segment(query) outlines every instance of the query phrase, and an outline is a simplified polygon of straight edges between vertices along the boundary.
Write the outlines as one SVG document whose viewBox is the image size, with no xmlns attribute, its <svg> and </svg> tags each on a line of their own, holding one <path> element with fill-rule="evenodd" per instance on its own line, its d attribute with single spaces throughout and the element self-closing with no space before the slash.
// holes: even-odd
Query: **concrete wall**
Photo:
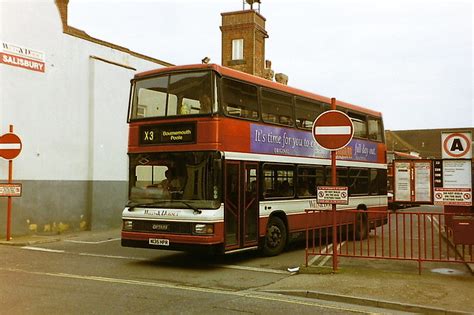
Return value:
<svg viewBox="0 0 474 315">
<path fill-rule="evenodd" d="M 14 182 L 23 183 L 23 196 L 14 199 L 12 217 L 12 236 L 36 231 L 56 233 L 66 230 L 95 229 L 119 226 L 121 212 L 127 200 L 128 170 L 127 144 L 128 131 L 126 122 L 130 81 L 134 73 L 161 67 L 164 63 L 154 62 L 152 58 L 142 58 L 138 54 L 103 43 L 99 43 L 65 33 L 58 10 L 54 0 L 9 1 L 1 3 L 1 26 L 0 41 L 40 51 L 45 54 L 45 69 L 44 73 L 0 63 L 0 135 L 7 133 L 9 124 L 14 125 L 14 132 L 22 139 L 23 147 L 21 154 L 14 160 Z M 7 198 L 0 198 L 0 235 L 5 235 Z M 0 158 L 0 182 L 6 182 L 8 175 L 8 162 Z"/>
</svg>

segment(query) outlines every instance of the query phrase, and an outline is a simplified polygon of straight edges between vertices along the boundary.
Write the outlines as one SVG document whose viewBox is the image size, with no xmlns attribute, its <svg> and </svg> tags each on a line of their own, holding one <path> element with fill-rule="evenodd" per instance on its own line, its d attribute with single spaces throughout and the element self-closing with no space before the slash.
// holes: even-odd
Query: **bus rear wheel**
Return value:
<svg viewBox="0 0 474 315">
<path fill-rule="evenodd" d="M 269 256 L 274 256 L 280 254 L 284 249 L 286 245 L 287 239 L 287 231 L 286 226 L 283 221 L 279 218 L 273 215 L 268 222 L 265 237 L 263 247 L 263 251 L 264 255 Z"/>
</svg>

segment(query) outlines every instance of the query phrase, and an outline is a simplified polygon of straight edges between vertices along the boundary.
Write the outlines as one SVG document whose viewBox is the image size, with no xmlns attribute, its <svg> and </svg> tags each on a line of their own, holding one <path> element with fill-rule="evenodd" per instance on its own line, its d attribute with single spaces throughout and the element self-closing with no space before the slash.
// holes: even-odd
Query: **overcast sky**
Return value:
<svg viewBox="0 0 474 315">
<path fill-rule="evenodd" d="M 263 0 L 259 11 L 266 19 L 266 27 L 269 37 L 266 41 L 266 59 L 271 60 L 273 70 L 289 75 L 289 85 L 383 112 L 386 129 L 394 130 L 474 127 L 473 60 L 473 0 L 396 0 L 389 1 L 373 0 Z M 242 10 L 242 0 L 113 0 L 69 0 L 69 25 L 82 29 L 90 35 L 128 48 L 135 51 L 176 65 L 198 63 L 207 55 L 213 63 L 221 63 L 221 13 Z"/>
</svg>

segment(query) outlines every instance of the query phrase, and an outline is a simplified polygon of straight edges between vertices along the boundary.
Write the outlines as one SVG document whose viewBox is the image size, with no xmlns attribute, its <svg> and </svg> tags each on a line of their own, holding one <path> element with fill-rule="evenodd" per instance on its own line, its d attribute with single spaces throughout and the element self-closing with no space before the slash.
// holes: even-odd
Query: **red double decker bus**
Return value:
<svg viewBox="0 0 474 315">
<path fill-rule="evenodd" d="M 305 209 L 316 206 L 316 186 L 330 183 L 330 152 L 321 148 L 313 139 L 311 132 L 312 123 L 317 116 L 330 108 L 330 99 L 251 75 L 213 64 L 200 64 L 165 68 L 137 74 L 132 81 L 129 111 L 129 202 L 123 211 L 122 246 L 178 250 L 201 250 L 222 253 L 259 248 L 267 255 L 278 255 L 295 235 L 304 233 L 306 228 Z M 387 210 L 387 170 L 382 117 L 379 112 L 338 101 L 337 108 L 352 118 L 354 126 L 354 138 L 349 145 L 337 153 L 337 171 L 338 185 L 349 187 L 349 205 L 338 206 L 338 210 Z M 362 234 L 372 227 L 354 227 Z"/>
</svg>

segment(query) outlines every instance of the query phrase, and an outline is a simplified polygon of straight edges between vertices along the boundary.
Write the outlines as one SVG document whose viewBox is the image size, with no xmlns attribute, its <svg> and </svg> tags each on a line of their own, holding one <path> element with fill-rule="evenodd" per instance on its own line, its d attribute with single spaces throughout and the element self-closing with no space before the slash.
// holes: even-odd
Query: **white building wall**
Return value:
<svg viewBox="0 0 474 315">
<path fill-rule="evenodd" d="M 119 67 L 97 60 L 91 59 L 89 63 L 91 75 L 91 85 L 89 109 L 91 126 L 90 130 L 89 151 L 92 153 L 89 158 L 89 171 L 88 178 L 94 180 L 128 180 L 128 171 L 127 146 L 128 134 L 126 121 L 129 95 L 129 85 L 125 88 L 121 90 L 114 89 L 114 84 L 109 84 L 110 78 L 122 82 L 129 82 L 134 73 L 131 70 Z"/>
<path fill-rule="evenodd" d="M 61 221 L 70 221 L 69 225 L 75 228 L 81 219 L 81 226 L 94 226 L 94 211 L 101 211 L 100 218 L 113 217 L 113 226 L 119 222 L 120 211 L 127 197 L 123 190 L 128 180 L 128 164 L 127 149 L 128 131 L 126 122 L 130 81 L 134 73 L 161 67 L 162 65 L 113 48 L 63 33 L 62 22 L 54 0 L 18 1 L 0 2 L 1 25 L 0 41 L 44 52 L 45 56 L 45 73 L 39 72 L 0 63 L 0 135 L 6 133 L 10 124 L 14 125 L 14 132 L 22 139 L 23 147 L 21 154 L 14 160 L 14 181 L 23 182 L 24 188 L 23 196 L 14 202 L 17 214 L 13 219 L 19 233 L 31 227 L 31 222 L 36 221 L 39 228 Z M 104 214 L 102 209 L 95 209 L 100 199 L 117 201 L 110 216 Z M 0 182 L 8 177 L 8 162 L 0 158 Z M 6 202 L 0 201 L 0 233 L 4 221 L 1 216 L 5 213 Z M 107 196 L 97 191 L 98 183 L 108 191 Z M 76 206 L 68 209 L 68 199 Z M 108 222 L 102 222 L 97 226 L 107 226 Z"/>
</svg>

